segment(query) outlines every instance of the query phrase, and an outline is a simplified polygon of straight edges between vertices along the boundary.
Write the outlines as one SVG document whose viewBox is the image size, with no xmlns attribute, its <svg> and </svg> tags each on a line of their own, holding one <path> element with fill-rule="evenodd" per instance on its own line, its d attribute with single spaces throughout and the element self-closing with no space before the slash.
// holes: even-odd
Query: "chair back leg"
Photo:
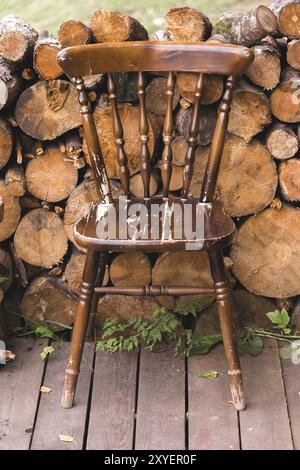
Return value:
<svg viewBox="0 0 300 470">
<path fill-rule="evenodd" d="M 241 411 L 246 408 L 246 403 L 243 388 L 242 376 L 235 332 L 232 306 L 230 288 L 227 280 L 222 251 L 221 249 L 214 249 L 208 251 L 212 276 L 214 281 L 216 298 L 218 309 L 219 318 L 225 353 L 226 357 L 232 400 L 236 410 Z"/>
<path fill-rule="evenodd" d="M 97 252 L 89 250 L 87 254 L 83 273 L 82 284 L 76 314 L 70 346 L 68 361 L 65 376 L 65 380 L 61 405 L 64 408 L 71 408 L 73 404 L 82 355 L 90 314 L 92 298 L 94 290 L 94 286 L 97 275 L 100 254 Z"/>
</svg>

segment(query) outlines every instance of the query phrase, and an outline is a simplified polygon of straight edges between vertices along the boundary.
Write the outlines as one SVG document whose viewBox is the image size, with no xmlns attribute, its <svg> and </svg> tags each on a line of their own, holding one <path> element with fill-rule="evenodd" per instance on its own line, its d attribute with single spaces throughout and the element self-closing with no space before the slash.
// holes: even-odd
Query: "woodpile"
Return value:
<svg viewBox="0 0 300 470">
<path fill-rule="evenodd" d="M 45 322 L 56 331 L 72 324 L 85 256 L 84 250 L 75 244 L 73 233 L 74 223 L 88 212 L 90 203 L 96 199 L 95 186 L 91 174 L 76 90 L 57 63 L 56 54 L 64 47 L 98 42 L 148 40 L 148 32 L 135 18 L 103 9 L 94 12 L 89 25 L 77 20 L 64 22 L 58 30 L 57 38 L 38 33 L 25 21 L 12 15 L 0 20 L 0 194 L 5 206 L 3 221 L 0 225 L 0 274 L 6 278 L 0 287 L 4 293 L 9 289 L 22 289 L 23 298 L 19 307 L 23 315 L 37 322 Z M 277 0 L 270 7 L 260 6 L 247 13 L 226 13 L 213 25 L 207 17 L 196 8 L 173 8 L 165 14 L 165 31 L 155 34 L 156 40 L 193 41 L 215 40 L 253 47 L 255 59 L 246 76 L 238 80 L 234 93 L 229 125 L 216 196 L 223 198 L 225 210 L 236 222 L 237 232 L 233 247 L 226 255 L 231 259 L 230 265 L 238 287 L 242 286 L 250 292 L 251 305 L 256 305 L 253 295 L 282 299 L 300 295 L 300 160 L 299 155 L 300 91 L 300 2 L 296 0 Z M 110 259 L 104 278 L 104 285 L 135 286 L 152 284 L 212 287 L 206 253 L 177 252 L 150 256 L 139 253 L 121 254 Z M 140 172 L 139 113 L 137 89 L 137 74 L 115 73 L 120 114 L 124 130 L 132 194 L 142 197 L 142 178 Z M 172 175 L 170 186 L 173 194 L 179 195 L 183 182 L 182 175 L 188 135 L 194 103 L 193 94 L 197 80 L 197 74 L 181 72 L 176 75 L 176 86 L 173 100 L 174 128 Z M 91 102 L 102 151 L 114 196 L 121 194 L 117 153 L 113 137 L 112 112 L 108 101 L 106 76 L 84 77 Z M 149 131 L 149 148 L 153 166 L 150 183 L 151 196 L 161 191 L 161 160 L 163 120 L 166 109 L 166 74 L 147 74 L 147 107 Z M 193 196 L 198 197 L 209 152 L 219 104 L 224 88 L 223 78 L 218 76 L 205 77 L 198 140 L 191 189 Z M 171 308 L 192 301 L 201 309 L 208 307 L 214 300 L 210 295 L 193 298 L 136 298 L 107 295 L 100 299 L 97 322 L 115 314 L 124 319 L 135 314 L 147 317 L 156 303 Z M 270 304 L 259 300 L 258 305 Z"/>
</svg>

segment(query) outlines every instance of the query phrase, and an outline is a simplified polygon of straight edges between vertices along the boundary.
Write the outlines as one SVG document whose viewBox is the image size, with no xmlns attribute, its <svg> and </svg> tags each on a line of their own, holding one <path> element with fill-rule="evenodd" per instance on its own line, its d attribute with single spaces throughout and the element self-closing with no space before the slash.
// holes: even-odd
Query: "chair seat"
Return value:
<svg viewBox="0 0 300 470">
<path fill-rule="evenodd" d="M 88 214 L 77 222 L 74 229 L 75 240 L 83 248 L 101 251 L 124 251 L 131 250 L 154 251 L 195 250 L 226 246 L 232 242 L 235 226 L 231 218 L 224 213 L 222 204 L 219 200 L 211 203 L 199 203 L 199 199 L 190 199 L 184 200 L 174 197 L 164 200 L 160 197 L 147 201 L 139 199 L 132 199 L 120 207 L 119 199 L 108 205 L 100 203 L 93 203 Z M 110 226 L 109 231 L 103 229 L 106 224 L 108 213 L 110 213 Z M 144 217 L 148 213 L 148 219 Z"/>
</svg>

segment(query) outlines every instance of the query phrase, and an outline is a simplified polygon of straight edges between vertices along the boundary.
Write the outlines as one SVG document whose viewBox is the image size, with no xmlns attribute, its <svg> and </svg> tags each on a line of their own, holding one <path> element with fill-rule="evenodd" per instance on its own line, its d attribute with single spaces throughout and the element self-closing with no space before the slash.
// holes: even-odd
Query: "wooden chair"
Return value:
<svg viewBox="0 0 300 470">
<path fill-rule="evenodd" d="M 94 316 L 100 294 L 110 293 L 130 295 L 181 295 L 215 293 L 227 363 L 233 404 L 238 411 L 246 408 L 230 300 L 230 292 L 225 273 L 222 248 L 231 243 L 234 232 L 234 222 L 224 214 L 221 202 L 214 200 L 214 196 L 226 133 L 234 83 L 237 76 L 242 75 L 253 60 L 253 53 L 247 48 L 213 42 L 201 43 L 157 42 L 147 41 L 142 42 L 106 43 L 66 48 L 58 54 L 58 62 L 77 88 L 88 150 L 99 201 L 92 204 L 89 215 L 77 223 L 74 231 L 76 242 L 87 250 L 81 290 L 71 342 L 62 401 L 63 408 L 72 408 L 84 343 L 90 317 Z M 124 145 L 123 131 L 116 98 L 116 89 L 112 72 L 138 72 L 138 92 L 140 114 L 141 171 L 144 189 L 144 199 L 140 201 L 149 205 L 152 200 L 149 196 L 149 183 L 150 179 L 149 128 L 145 103 L 146 84 L 144 72 L 168 71 L 166 91 L 167 107 L 163 131 L 162 177 L 163 193 L 160 201 L 170 205 L 176 201 L 182 207 L 187 204 L 203 209 L 204 215 L 204 235 L 200 241 L 209 257 L 214 289 L 206 289 L 194 287 L 150 286 L 131 288 L 101 287 L 108 253 L 135 250 L 158 252 L 183 249 L 188 240 L 171 237 L 154 240 L 148 235 L 147 239 L 134 240 L 127 235 L 126 239 L 118 234 L 113 240 L 97 236 L 97 224 L 102 215 L 112 204 L 117 206 L 117 201 L 112 198 L 91 109 L 84 86 L 83 76 L 102 73 L 107 73 L 108 92 L 112 110 L 115 142 L 117 147 L 121 185 L 129 205 L 137 201 L 129 196 L 129 173 Z M 199 76 L 195 91 L 195 101 L 190 128 L 183 176 L 184 180 L 181 197 L 169 197 L 172 155 L 171 145 L 173 136 L 172 105 L 175 82 L 174 75 L 175 71 L 198 72 Z M 226 89 L 218 112 L 218 116 L 199 201 L 188 196 L 199 129 L 199 116 L 204 74 L 217 74 L 227 76 Z"/>
</svg>

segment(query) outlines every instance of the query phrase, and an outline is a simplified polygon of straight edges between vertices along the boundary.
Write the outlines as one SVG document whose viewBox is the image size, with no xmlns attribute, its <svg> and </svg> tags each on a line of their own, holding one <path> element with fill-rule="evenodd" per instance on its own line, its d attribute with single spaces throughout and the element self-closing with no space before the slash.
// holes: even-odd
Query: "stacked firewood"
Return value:
<svg viewBox="0 0 300 470">
<path fill-rule="evenodd" d="M 39 34 L 25 20 L 9 15 L 0 21 L 0 164 L 1 170 L 0 193 L 5 205 L 4 219 L 0 226 L 0 272 L 4 280 L 0 287 L 12 300 L 20 287 L 20 312 L 38 322 L 51 321 L 52 328 L 58 330 L 73 323 L 85 253 L 74 241 L 73 228 L 76 221 L 87 213 L 95 195 L 76 91 L 56 61 L 57 52 L 68 46 L 98 42 L 148 40 L 148 32 L 135 18 L 102 9 L 95 12 L 88 26 L 80 21 L 67 21 L 61 25 L 56 38 L 43 33 Z M 232 283 L 259 296 L 286 299 L 300 294 L 300 214 L 298 206 L 300 199 L 300 161 L 299 156 L 300 118 L 300 0 L 279 0 L 268 7 L 260 6 L 246 14 L 226 13 L 212 26 L 210 20 L 198 10 L 190 8 L 172 8 L 165 16 L 165 31 L 156 33 L 151 39 L 177 41 L 185 40 L 194 41 L 215 40 L 252 47 L 256 58 L 244 77 L 239 80 L 235 90 L 216 197 L 222 198 L 226 212 L 234 218 L 238 229 L 233 248 L 227 253 Z M 203 252 L 179 252 L 148 256 L 141 253 L 120 254 L 111 259 L 103 283 L 117 286 L 164 285 L 212 286 L 207 257 Z M 142 196 L 142 179 L 140 173 L 139 111 L 136 74 L 116 73 L 117 93 L 124 130 L 130 175 L 130 187 L 134 196 Z M 173 106 L 174 112 L 173 169 L 170 187 L 173 194 L 179 195 L 182 187 L 182 175 L 197 75 L 192 73 L 177 73 Z M 112 114 L 107 95 L 106 75 L 84 76 L 93 111 L 102 151 L 114 195 L 120 195 L 119 171 L 112 127 Z M 196 161 L 191 187 L 192 196 L 198 197 L 208 156 L 219 103 L 224 87 L 223 77 L 208 75 L 205 79 Z M 161 192 L 160 175 L 163 121 L 166 108 L 165 99 L 166 74 L 148 74 L 146 107 L 148 111 L 150 141 L 149 146 L 153 163 L 151 179 L 151 195 Z M 192 298 L 136 298 L 107 295 L 99 300 L 99 320 L 115 315 L 125 319 L 134 314 L 148 317 L 157 302 L 169 308 L 192 301 L 201 309 L 213 302 L 212 296 Z M 252 295 L 243 289 L 240 294 L 246 301 Z"/>
</svg>

